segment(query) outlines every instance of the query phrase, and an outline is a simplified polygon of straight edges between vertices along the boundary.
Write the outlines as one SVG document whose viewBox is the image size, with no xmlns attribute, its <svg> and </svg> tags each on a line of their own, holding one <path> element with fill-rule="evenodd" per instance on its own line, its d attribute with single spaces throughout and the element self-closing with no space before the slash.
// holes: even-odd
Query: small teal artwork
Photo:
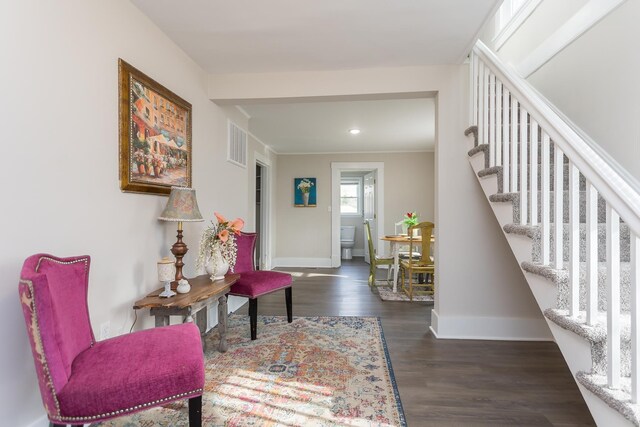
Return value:
<svg viewBox="0 0 640 427">
<path fill-rule="evenodd" d="M 294 178 L 294 207 L 317 207 L 316 195 L 317 193 L 316 178 Z"/>
</svg>

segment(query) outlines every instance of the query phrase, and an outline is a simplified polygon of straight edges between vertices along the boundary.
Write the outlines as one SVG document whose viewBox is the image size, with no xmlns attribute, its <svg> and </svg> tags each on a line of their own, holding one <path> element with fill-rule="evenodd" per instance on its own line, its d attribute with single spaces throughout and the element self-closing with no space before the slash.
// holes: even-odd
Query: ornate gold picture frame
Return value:
<svg viewBox="0 0 640 427">
<path fill-rule="evenodd" d="M 125 192 L 146 193 L 168 195 L 172 186 L 180 186 L 191 187 L 192 151 L 192 105 L 121 59 L 119 59 L 119 89 L 120 189 Z"/>
</svg>

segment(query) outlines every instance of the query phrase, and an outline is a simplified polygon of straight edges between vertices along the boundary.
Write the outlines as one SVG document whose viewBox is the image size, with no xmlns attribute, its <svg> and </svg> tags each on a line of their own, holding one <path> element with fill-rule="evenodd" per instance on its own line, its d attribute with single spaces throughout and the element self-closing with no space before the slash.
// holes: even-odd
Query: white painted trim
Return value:
<svg viewBox="0 0 640 427">
<path fill-rule="evenodd" d="M 500 32 L 493 37 L 492 41 L 494 44 L 494 48 L 497 52 L 527 19 L 544 0 L 529 0 L 518 12 Z"/>
<path fill-rule="evenodd" d="M 626 0 L 590 0 L 568 20 L 541 44 L 527 57 L 516 68 L 525 79 L 535 72 L 566 47 L 596 24 Z"/>
<path fill-rule="evenodd" d="M 238 105 L 235 105 L 235 108 L 248 119 L 251 119 L 251 117 L 247 111 L 242 107 Z"/>
<path fill-rule="evenodd" d="M 254 134 L 251 132 L 247 130 L 247 134 L 249 135 L 259 143 L 263 145 L 264 148 L 270 151 L 275 154 L 280 154 L 274 150 L 274 149 L 259 138 Z"/>
<path fill-rule="evenodd" d="M 468 316 L 439 316 L 436 311 L 432 309 L 432 325 L 430 329 L 434 336 L 439 339 L 467 339 L 490 340 L 527 341 L 554 341 L 551 333 L 544 318 L 501 318 Z M 434 317 L 437 321 L 433 322 Z"/>
<path fill-rule="evenodd" d="M 279 258 L 273 258 L 273 263 L 274 267 L 289 267 L 312 268 L 332 268 L 332 262 L 331 258 L 306 258 L 298 257 L 300 258 L 288 257 L 283 257 Z"/>
<path fill-rule="evenodd" d="M 384 162 L 331 162 L 332 177 L 331 184 L 331 216 L 332 220 L 331 224 L 331 267 L 336 268 L 341 266 L 340 247 L 340 184 L 342 171 L 359 170 L 376 171 L 376 207 L 377 223 L 384 225 Z M 384 226 L 378 226 L 377 230 L 376 247 L 379 254 L 385 249 L 381 239 L 384 235 Z"/>
<path fill-rule="evenodd" d="M 272 177 L 272 170 L 271 161 L 265 156 L 258 152 L 254 152 L 254 171 L 257 164 L 263 167 L 263 172 L 261 193 L 262 212 L 260 230 L 266 230 L 267 232 L 263 234 L 260 240 L 260 250 L 261 258 L 258 262 L 261 269 L 269 269 L 272 264 L 270 250 L 273 239 L 273 233 L 274 225 L 271 220 L 272 216 L 271 208 L 272 206 L 272 193 L 271 189 Z M 255 206 L 255 189 L 253 200 Z"/>
<path fill-rule="evenodd" d="M 337 155 L 346 154 L 386 154 L 409 153 L 414 153 L 435 152 L 435 147 L 434 149 L 422 150 L 414 150 L 404 151 L 400 150 L 386 151 L 347 151 L 325 152 L 283 152 L 277 153 L 283 155 L 320 155 L 339 154 Z"/>
</svg>

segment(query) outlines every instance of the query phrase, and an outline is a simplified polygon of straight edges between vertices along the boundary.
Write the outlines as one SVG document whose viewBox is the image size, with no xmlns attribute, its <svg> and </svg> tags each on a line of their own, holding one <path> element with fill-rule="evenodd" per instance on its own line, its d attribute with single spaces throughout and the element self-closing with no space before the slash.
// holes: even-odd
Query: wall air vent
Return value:
<svg viewBox="0 0 640 427">
<path fill-rule="evenodd" d="M 229 121 L 228 132 L 228 153 L 227 160 L 236 165 L 246 168 L 247 164 L 247 133 L 233 122 Z"/>
</svg>

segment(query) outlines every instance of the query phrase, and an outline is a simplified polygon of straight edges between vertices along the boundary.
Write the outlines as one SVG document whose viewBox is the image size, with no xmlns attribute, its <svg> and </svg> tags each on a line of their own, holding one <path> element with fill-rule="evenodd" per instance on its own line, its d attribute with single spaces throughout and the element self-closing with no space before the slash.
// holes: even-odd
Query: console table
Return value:
<svg viewBox="0 0 640 427">
<path fill-rule="evenodd" d="M 150 315 L 155 316 L 155 326 L 169 326 L 169 316 L 176 315 L 183 316 L 184 322 L 195 322 L 199 329 L 202 337 L 203 349 L 205 345 L 205 336 L 208 320 L 208 308 L 216 299 L 218 303 L 218 328 L 220 335 L 219 351 L 226 352 L 228 347 L 226 340 L 227 318 L 227 300 L 226 295 L 231 287 L 239 278 L 240 274 L 229 274 L 222 280 L 212 281 L 209 275 L 203 275 L 188 279 L 191 288 L 190 292 L 167 298 L 162 298 L 158 296 L 165 288 L 159 288 L 134 304 L 133 309 L 150 308 Z"/>
</svg>

